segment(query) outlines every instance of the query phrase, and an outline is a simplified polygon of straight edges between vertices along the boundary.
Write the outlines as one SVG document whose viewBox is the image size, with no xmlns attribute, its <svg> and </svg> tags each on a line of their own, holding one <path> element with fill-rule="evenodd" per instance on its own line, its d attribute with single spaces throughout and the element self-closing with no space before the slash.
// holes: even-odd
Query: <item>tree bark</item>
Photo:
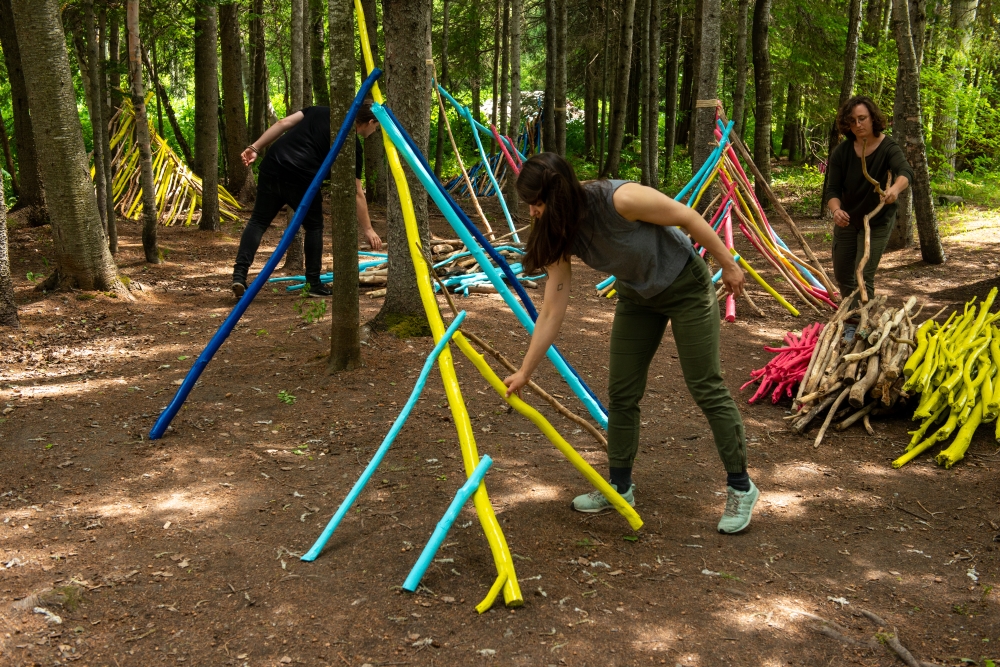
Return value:
<svg viewBox="0 0 1000 667">
<path fill-rule="evenodd" d="M 649 171 L 649 185 L 655 189 L 659 188 L 659 108 L 660 104 L 659 93 L 660 54 L 661 46 L 660 40 L 661 28 L 661 0 L 650 0 L 649 53 L 649 65 L 646 108 L 646 124 L 647 144 L 649 153 L 647 163 Z"/>
<path fill-rule="evenodd" d="M 219 231 L 218 164 L 219 127 L 218 122 L 219 90 L 217 47 L 217 5 L 211 0 L 198 0 L 194 29 L 195 101 L 195 119 L 196 165 L 201 168 L 202 188 L 202 202 L 199 229 L 205 231 Z"/>
<path fill-rule="evenodd" d="M 117 109 L 112 106 L 108 88 L 107 31 L 107 3 L 101 5 L 98 23 L 99 74 L 101 106 L 103 118 L 102 133 L 104 173 L 105 181 L 105 204 L 108 244 L 111 255 L 116 255 L 118 250 L 117 227 L 113 186 L 114 174 L 110 145 L 110 121 Z"/>
<path fill-rule="evenodd" d="M 586 44 L 586 59 L 587 63 L 584 69 L 584 156 L 589 161 L 595 161 L 595 147 L 597 143 L 597 130 L 599 119 L 599 74 L 601 66 L 601 54 L 600 45 L 589 35 Z M 601 8 L 599 0 L 588 0 L 588 19 L 595 25 L 599 25 L 601 21 Z"/>
<path fill-rule="evenodd" d="M 787 150 L 788 161 L 794 161 L 800 158 L 800 151 L 799 137 L 801 122 L 800 118 L 802 90 L 800 85 L 795 83 L 789 83 L 788 88 L 785 109 L 785 116 L 782 137 L 782 147 Z"/>
<path fill-rule="evenodd" d="M 976 19 L 979 0 L 950 0 L 950 25 L 952 48 L 950 55 L 942 61 L 942 73 L 947 91 L 940 102 L 934 124 L 934 132 L 931 145 L 944 157 L 939 171 L 948 181 L 954 180 L 955 173 L 958 131 L 958 119 L 961 89 L 965 84 L 965 74 L 969 61 L 968 51 L 972 36 L 972 29 Z M 917 50 L 915 43 L 914 48 L 915 54 Z"/>
<path fill-rule="evenodd" d="M 138 0 L 128 0 L 126 8 L 127 49 L 132 101 L 135 115 L 136 140 L 139 145 L 140 186 L 142 190 L 142 240 L 145 258 L 148 263 L 157 264 L 161 262 L 157 241 L 157 219 L 155 201 L 155 189 L 152 172 L 150 139 L 140 56 L 143 52 L 139 32 L 139 11 Z"/>
<path fill-rule="evenodd" d="M 942 264 L 946 258 L 940 237 L 930 189 L 930 179 L 923 134 L 919 93 L 919 71 L 913 44 L 908 2 L 893 2 L 892 21 L 899 61 L 896 95 L 905 97 L 901 102 L 901 117 L 895 120 L 898 127 L 897 141 L 903 148 L 914 175 L 914 182 L 911 186 L 922 259 L 929 264 Z"/>
<path fill-rule="evenodd" d="M 362 365 L 359 331 L 358 272 L 358 225 L 355 207 L 354 141 L 349 138 L 331 169 L 330 180 L 333 262 L 337 278 L 332 285 L 331 317 L 332 321 L 330 355 L 326 369 L 331 372 L 356 369 Z M 334 1 L 329 2 L 328 17 L 329 23 L 330 103 L 331 138 L 335 137 L 355 95 L 354 22 L 352 3 Z M 420 70 L 424 69 L 424 59 L 419 59 Z M 406 244 L 401 244 L 399 249 L 406 250 Z"/>
<path fill-rule="evenodd" d="M 664 167 L 664 179 L 668 182 L 671 174 L 675 147 L 678 109 L 678 82 L 682 35 L 681 30 L 682 24 L 681 6 L 679 0 L 674 0 L 669 10 L 668 31 L 670 38 L 667 48 L 667 67 L 665 77 L 665 91 L 664 96 L 665 106 Z"/>
<path fill-rule="evenodd" d="M 747 73 L 749 69 L 747 58 L 748 9 L 750 0 L 738 0 L 736 21 L 737 32 L 735 62 L 736 78 L 732 104 L 733 108 L 732 118 L 734 125 L 734 131 L 741 136 L 744 125 L 746 106 L 746 93 Z"/>
<path fill-rule="evenodd" d="M 470 85 L 472 101 L 472 113 L 475 120 L 481 123 L 481 108 L 482 62 L 482 58 L 475 58 L 471 68 Z M 482 31 L 481 0 L 473 0 L 472 6 L 472 33 L 471 37 L 473 48 L 473 52 L 479 55 L 482 41 Z"/>
<path fill-rule="evenodd" d="M 107 183 L 104 172 L 105 163 L 103 153 L 105 141 L 102 135 L 106 132 L 107 125 L 103 117 L 99 68 L 99 55 L 96 31 L 96 19 L 92 0 L 83 0 L 82 11 L 76 14 L 74 25 L 78 64 L 82 75 L 85 70 L 86 76 L 82 77 L 86 90 L 86 101 L 92 129 L 94 183 L 97 196 L 98 211 L 101 218 L 103 231 L 107 236 Z"/>
<path fill-rule="evenodd" d="M 290 35 L 290 80 L 289 91 L 290 105 L 286 110 L 286 115 L 303 108 L 304 89 L 303 85 L 304 69 L 303 55 L 304 55 L 303 43 L 305 19 L 305 0 L 290 0 L 291 6 Z"/>
<path fill-rule="evenodd" d="M 712 106 L 697 106 L 718 96 L 719 55 L 721 36 L 721 0 L 702 0 L 702 30 L 700 44 L 700 73 L 698 81 L 698 97 L 695 101 L 694 141 L 691 152 L 692 156 L 692 168 L 695 173 L 703 164 L 713 149 L 716 111 Z"/>
<path fill-rule="evenodd" d="M 121 90 L 121 45 L 120 14 L 119 10 L 113 10 L 110 17 L 108 47 L 108 82 L 110 103 L 114 110 L 121 108 L 123 97 Z M 7 0 L 0 0 L 1 3 Z"/>
<path fill-rule="evenodd" d="M 610 44 L 611 20 L 612 11 L 608 5 L 610 0 L 602 0 L 601 4 L 604 24 L 603 35 L 603 43 L 600 60 L 601 66 L 600 107 L 600 118 L 597 136 L 597 146 L 596 165 L 600 168 L 604 161 L 608 108 L 608 73 L 611 59 Z"/>
<path fill-rule="evenodd" d="M 432 0 L 383 0 L 387 82 L 386 98 L 393 101 L 393 109 L 398 119 L 409 132 L 419 149 L 427 154 L 430 129 L 430 94 L 430 72 L 425 62 L 430 54 Z M 388 281 L 385 301 L 374 322 L 377 326 L 391 328 L 398 321 L 412 319 L 426 324 L 407 241 L 397 188 L 389 188 L 387 213 L 388 233 Z M 429 237 L 427 193 L 412 173 L 407 171 L 407 180 L 413 201 L 421 243 L 425 248 Z"/>
<path fill-rule="evenodd" d="M 544 92 L 542 134 L 542 149 L 553 153 L 558 151 L 555 126 L 555 106 L 556 58 L 557 29 L 555 23 L 555 12 L 556 0 L 542 0 L 545 4 L 545 85 Z"/>
<path fill-rule="evenodd" d="M 303 91 L 302 108 L 306 108 L 314 105 L 313 96 L 312 41 L 314 20 L 309 0 L 303 0 L 304 6 L 304 18 L 302 32 L 301 54 L 303 75 L 302 79 L 303 85 Z"/>
<path fill-rule="evenodd" d="M 325 4 L 323 0 L 308 0 L 310 11 L 311 24 L 310 35 L 310 58 L 312 77 L 313 103 L 318 106 L 330 106 L 329 87 L 325 64 L 325 55 L 326 49 L 324 23 L 324 10 Z M 377 33 L 370 33 L 373 41 L 373 51 L 377 50 Z M 377 140 L 381 142 L 380 135 Z"/>
<path fill-rule="evenodd" d="M 195 166 L 195 158 L 178 122 L 167 92 L 161 84 L 151 63 L 147 52 L 143 46 L 141 57 L 146 70 L 156 91 L 157 96 L 162 102 L 173 133 L 188 167 L 197 173 Z"/>
<path fill-rule="evenodd" d="M 511 0 L 510 35 L 510 115 L 508 133 L 513 139 L 516 145 L 520 131 L 521 115 L 521 25 L 523 18 L 523 0 Z M 516 216 L 518 207 L 518 197 L 516 189 L 516 178 L 512 175 L 507 181 L 507 188 L 504 195 L 512 216 Z"/>
<path fill-rule="evenodd" d="M 648 133 L 646 129 L 648 110 L 648 93 L 650 65 L 650 0 L 638 0 L 637 4 L 638 62 L 638 69 L 636 78 L 638 101 L 637 115 L 641 116 L 640 128 L 637 133 L 639 137 L 640 175 L 640 183 L 647 186 L 650 184 L 649 177 L 650 168 L 649 163 L 649 156 L 650 150 Z"/>
<path fill-rule="evenodd" d="M 6 208 L 4 196 L 4 189 L 0 182 L 0 327 L 20 328 L 11 274 L 6 215 Z"/>
<path fill-rule="evenodd" d="M 756 105 L 755 112 L 754 162 L 763 176 L 766 183 L 770 184 L 772 89 L 770 58 L 768 41 L 771 0 L 756 0 L 753 16 L 752 41 L 754 68 Z M 755 188 L 757 197 L 763 204 L 766 200 L 763 184 L 756 183 Z"/>
<path fill-rule="evenodd" d="M 226 123 L 227 190 L 244 203 L 249 203 L 255 197 L 256 187 L 252 170 L 244 165 L 241 158 L 242 152 L 249 143 L 244 96 L 240 42 L 239 7 L 237 3 L 219 4 L 219 32 L 221 59 L 221 70 L 224 114 Z"/>
<path fill-rule="evenodd" d="M 632 45 L 636 0 L 624 0 L 619 25 L 618 64 L 615 79 L 615 91 L 612 97 L 609 131 L 607 159 L 600 173 L 602 177 L 617 177 L 619 168 L 625 128 L 625 106 L 628 94 L 632 56 Z"/>
<path fill-rule="evenodd" d="M 364 142 L 366 199 L 370 203 L 376 203 L 384 207 L 387 206 L 387 195 L 389 188 L 389 178 L 388 169 L 381 132 L 377 132 L 368 137 Z M 363 0 L 366 24 L 370 38 L 374 62 L 377 67 L 383 67 L 378 46 L 377 16 L 376 11 L 378 7 L 375 0 Z M 366 78 L 369 72 L 364 72 Z"/>
<path fill-rule="evenodd" d="M 263 16 L 264 9 L 262 0 L 253 0 L 253 12 L 250 21 L 250 36 L 252 59 L 252 85 L 250 99 L 249 137 L 252 141 L 261 136 L 267 127 L 267 75 L 265 38 Z"/>
<path fill-rule="evenodd" d="M 52 228 L 55 269 L 44 283 L 44 289 L 73 288 L 88 290 L 111 290 L 124 296 L 127 292 L 117 276 L 117 270 L 106 243 L 97 208 L 95 193 L 90 177 L 79 119 L 58 0 L 14 0 L 13 15 L 18 27 L 24 77 L 30 106 L 42 180 L 46 185 L 46 196 Z"/>
<path fill-rule="evenodd" d="M 866 7 L 863 41 L 874 49 L 878 47 L 882 33 L 884 8 L 887 2 L 891 2 L 893 0 L 869 0 Z M 854 16 L 854 9 L 853 5 L 856 0 L 852 0 L 851 5 L 850 16 Z M 857 11 L 861 12 L 861 6 L 859 1 Z"/>
<path fill-rule="evenodd" d="M 692 119 L 693 99 L 696 92 L 695 79 L 695 59 L 694 18 L 682 20 L 681 28 L 683 55 L 683 66 L 681 78 L 681 86 L 678 105 L 678 122 L 676 128 L 676 145 L 688 146 Z"/>
<path fill-rule="evenodd" d="M 861 28 L 862 0 L 850 0 L 848 11 L 848 32 L 845 50 L 844 65 L 840 95 L 837 110 L 853 95 L 856 79 L 859 39 Z M 828 140 L 828 156 L 840 141 L 840 132 L 835 119 L 831 123 Z M 826 173 L 824 173 L 824 182 L 820 205 L 820 218 L 828 215 L 826 191 Z M 870 7 L 879 3 L 879 0 L 870 0 Z"/>
<path fill-rule="evenodd" d="M 443 0 L 443 15 L 442 36 L 440 54 L 441 67 L 439 73 L 439 78 L 442 86 L 448 88 L 448 59 L 449 37 L 449 20 L 450 0 Z M 439 106 L 437 117 L 434 174 L 440 179 L 444 158 L 445 126 L 444 113 Z"/>
<path fill-rule="evenodd" d="M 39 157 L 36 150 L 31 115 L 29 111 L 29 98 L 25 83 L 25 77 L 22 65 L 21 50 L 16 32 L 11 0 L 0 0 L 0 44 L 4 54 L 11 93 L 13 113 L 13 134 L 18 160 L 18 176 L 20 192 L 14 211 L 29 206 L 35 209 L 31 216 L 33 224 L 42 224 L 46 221 L 45 197 L 39 165 Z"/>
<path fill-rule="evenodd" d="M 19 195 L 19 190 L 17 178 L 17 172 L 13 161 L 13 157 L 10 146 L 9 138 L 4 120 L 2 114 L 0 114 L 0 142 L 2 146 L 4 154 L 7 172 L 10 174 L 12 191 L 15 197 Z"/>
</svg>

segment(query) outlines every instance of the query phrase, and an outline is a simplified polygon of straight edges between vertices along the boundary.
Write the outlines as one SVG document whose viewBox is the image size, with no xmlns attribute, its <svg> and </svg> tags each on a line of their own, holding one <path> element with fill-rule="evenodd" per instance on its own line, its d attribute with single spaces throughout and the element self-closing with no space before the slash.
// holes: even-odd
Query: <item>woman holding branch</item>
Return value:
<svg viewBox="0 0 1000 667">
<path fill-rule="evenodd" d="M 882 209 L 870 219 L 870 249 L 869 258 L 863 270 L 864 281 L 869 297 L 874 296 L 874 275 L 896 222 L 897 198 L 909 185 L 914 175 L 899 145 L 884 133 L 886 119 L 875 103 L 867 96 L 854 96 L 839 109 L 836 120 L 838 128 L 847 137 L 831 153 L 828 166 L 827 187 L 828 206 L 835 222 L 832 250 L 834 273 L 842 294 L 850 294 L 858 287 L 856 272 L 865 252 L 864 216 L 872 212 L 882 203 Z M 845 338 L 852 341 L 857 324 L 849 321 L 845 325 Z M 889 172 L 893 178 L 891 186 L 886 188 Z M 879 186 L 873 185 L 866 176 L 878 182 Z"/>
<path fill-rule="evenodd" d="M 567 308 L 571 283 L 571 255 L 575 255 L 593 268 L 616 275 L 619 295 L 610 341 L 608 451 L 611 482 L 630 505 L 634 505 L 634 486 L 631 475 L 640 435 L 640 402 L 645 390 L 649 367 L 670 321 L 686 386 L 707 418 L 727 474 L 728 500 L 718 531 L 736 534 L 748 526 L 759 492 L 747 475 L 747 453 L 742 419 L 721 375 L 719 345 L 720 318 L 718 302 L 708 269 L 693 249 L 690 237 L 707 249 L 722 267 L 722 280 L 727 290 L 737 295 L 743 291 L 744 274 L 718 236 L 697 212 L 651 188 L 620 180 L 579 182 L 571 165 L 555 153 L 541 153 L 528 158 L 517 180 L 518 195 L 529 204 L 533 224 L 522 261 L 529 272 L 543 269 L 548 274 L 543 306 L 521 368 L 505 380 L 510 395 L 525 386 L 551 344 L 556 340 Z M 609 501 L 598 491 L 576 497 L 571 506 L 577 511 L 593 513 L 611 509 Z"/>
</svg>

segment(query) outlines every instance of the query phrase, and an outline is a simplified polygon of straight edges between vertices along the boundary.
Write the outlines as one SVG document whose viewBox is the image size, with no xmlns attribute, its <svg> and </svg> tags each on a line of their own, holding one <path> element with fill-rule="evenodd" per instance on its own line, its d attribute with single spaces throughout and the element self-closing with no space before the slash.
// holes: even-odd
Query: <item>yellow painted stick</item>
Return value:
<svg viewBox="0 0 1000 667">
<path fill-rule="evenodd" d="M 382 133 L 386 156 L 399 195 L 409 249 L 421 299 L 435 342 L 439 341 L 445 330 L 424 258 L 410 191 L 396 150 L 383 128 Z M 517 580 L 512 557 L 490 501 L 483 482 L 473 497 L 473 502 L 491 550 L 498 574 L 504 577 L 503 589 L 506 606 L 522 606 L 523 598 Z M 458 434 L 466 475 L 471 475 L 479 459 L 470 419 L 462 397 L 449 347 L 445 347 L 438 360 L 445 390 Z M 360 43 L 368 72 L 375 69 L 361 0 L 354 0 Z M 381 104 L 384 100 L 377 83 L 372 88 L 373 99 Z"/>
<path fill-rule="evenodd" d="M 643 521 L 635 511 L 608 482 L 583 459 L 575 450 L 555 429 L 542 414 L 514 394 L 506 398 L 506 387 L 503 382 L 488 364 L 483 356 L 472 347 L 460 332 L 456 332 L 453 339 L 460 349 L 498 394 L 519 413 L 530 420 L 586 479 L 609 500 L 618 512 L 624 516 L 634 530 L 638 530 L 643 525 Z"/>
<path fill-rule="evenodd" d="M 507 573 L 502 571 L 497 577 L 494 583 L 491 587 L 486 597 L 475 607 L 477 612 L 481 614 L 484 613 L 490 609 L 506 583 L 507 579 Z"/>
<path fill-rule="evenodd" d="M 738 256 L 738 261 L 741 266 L 745 270 L 774 298 L 794 316 L 798 317 L 801 313 L 797 310 L 778 293 L 740 256 L 739 257 L 733 248 L 729 250 L 734 256 Z"/>
</svg>

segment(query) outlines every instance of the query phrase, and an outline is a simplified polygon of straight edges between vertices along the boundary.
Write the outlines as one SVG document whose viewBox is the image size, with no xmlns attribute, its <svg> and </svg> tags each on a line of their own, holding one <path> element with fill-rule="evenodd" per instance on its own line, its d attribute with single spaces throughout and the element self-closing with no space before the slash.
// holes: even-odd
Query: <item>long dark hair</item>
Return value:
<svg viewBox="0 0 1000 667">
<path fill-rule="evenodd" d="M 533 273 L 570 256 L 572 244 L 576 236 L 580 221 L 587 213 L 586 193 L 580 183 L 572 166 L 562 157 L 554 153 L 544 152 L 530 157 L 524 164 L 516 183 L 517 193 L 522 200 L 530 204 L 545 203 L 545 210 L 540 219 L 533 222 L 522 261 L 526 271 Z"/>
<path fill-rule="evenodd" d="M 887 126 L 887 121 L 885 116 L 870 97 L 862 95 L 857 95 L 852 97 L 839 108 L 836 118 L 837 128 L 852 142 L 857 139 L 852 130 L 852 126 L 850 122 L 851 115 L 855 107 L 859 105 L 865 105 L 868 109 L 872 125 L 872 132 L 875 137 L 880 136 Z"/>
</svg>

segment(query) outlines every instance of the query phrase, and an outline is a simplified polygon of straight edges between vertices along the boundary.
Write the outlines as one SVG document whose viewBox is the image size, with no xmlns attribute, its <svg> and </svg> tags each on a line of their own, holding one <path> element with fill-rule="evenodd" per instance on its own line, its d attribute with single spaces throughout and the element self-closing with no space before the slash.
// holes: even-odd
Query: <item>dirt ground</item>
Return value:
<svg viewBox="0 0 1000 667">
<path fill-rule="evenodd" d="M 750 473 L 762 492 L 751 527 L 737 537 L 714 531 L 724 504 L 725 477 L 706 424 L 683 385 L 669 334 L 651 369 L 636 478 L 637 509 L 647 524 L 636 534 L 619 515 L 582 516 L 569 510 L 570 500 L 589 486 L 529 422 L 509 410 L 466 360 L 455 359 L 480 449 L 496 459 L 486 481 L 514 559 L 526 603 L 519 609 L 474 610 L 496 576 L 491 556 L 473 510 L 465 508 L 415 596 L 399 587 L 463 478 L 457 439 L 437 371 L 382 465 L 317 562 L 299 561 L 359 475 L 406 399 L 432 342 L 374 334 L 363 349 L 364 369 L 330 376 L 325 370 L 330 319 L 307 325 L 284 290 L 264 290 L 206 371 L 165 438 L 150 443 L 146 433 L 234 302 L 227 285 L 240 227 L 213 234 L 180 228 L 160 229 L 165 264 L 144 265 L 136 222 L 121 226 L 119 267 L 140 288 L 133 303 L 99 294 L 39 293 L 26 275 L 48 273 L 49 229 L 13 229 L 11 243 L 22 329 L 0 333 L 0 663 L 6 665 L 403 665 L 756 665 L 902 665 L 876 635 L 894 632 L 919 661 L 985 666 L 1000 658 L 1000 454 L 990 426 L 979 429 L 965 461 L 946 472 L 927 455 L 896 472 L 889 465 L 908 441 L 906 411 L 874 421 L 874 438 L 860 428 L 828 435 L 820 448 L 783 430 L 788 405 L 748 404 L 738 387 L 771 356 L 760 349 L 815 319 L 809 311 L 794 320 L 757 288 L 751 293 L 769 317 L 754 317 L 742 306 L 737 322 L 721 327 L 726 380 L 743 410 L 750 443 Z M 886 254 L 877 281 L 897 303 L 913 293 L 925 301 L 924 315 L 962 303 L 998 284 L 999 219 L 973 211 L 949 218 L 946 265 L 926 267 L 915 249 Z M 600 396 L 606 397 L 607 346 L 615 302 L 597 297 L 592 286 L 604 277 L 579 264 L 560 348 Z M 469 313 L 466 325 L 514 360 L 524 353 L 529 339 L 497 296 L 476 295 L 457 300 Z M 603 475 L 607 457 L 590 437 L 530 393 L 528 397 Z M 549 365 L 534 379 L 580 414 L 586 414 Z M 828 231 L 819 220 L 801 220 L 818 253 L 828 261 Z M 361 295 L 362 319 L 374 316 L 382 301 Z M 260 255 L 274 248 L 283 224 L 269 230 Z M 437 217 L 431 225 L 440 236 L 453 236 Z M 861 614 L 864 609 L 885 619 L 881 628 Z"/>
</svg>

